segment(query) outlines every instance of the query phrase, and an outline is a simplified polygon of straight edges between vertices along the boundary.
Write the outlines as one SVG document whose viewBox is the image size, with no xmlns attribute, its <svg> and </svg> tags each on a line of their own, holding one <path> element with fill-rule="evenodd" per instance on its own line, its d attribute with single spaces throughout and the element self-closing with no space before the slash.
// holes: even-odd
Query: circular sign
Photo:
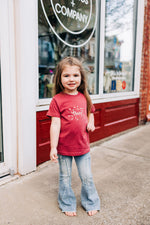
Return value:
<svg viewBox="0 0 150 225">
<path fill-rule="evenodd" d="M 54 0 L 50 0 L 51 2 L 52 7 L 56 17 L 57 17 L 57 19 L 63 28 L 70 33 L 75 34 L 79 34 L 86 30 L 86 29 L 88 26 L 91 19 L 92 11 L 92 0 L 90 0 L 89 8 L 86 12 L 86 15 L 85 13 L 83 14 L 79 11 L 77 11 L 68 7 L 64 5 L 61 5 L 59 0 L 55 1 Z M 66 24 L 65 26 L 65 19 L 64 22 L 62 17 L 61 19 L 61 15 L 68 17 L 72 20 L 74 20 L 75 28 L 77 30 L 79 29 L 79 31 L 74 31 L 71 30 L 71 26 L 69 27 L 68 28 Z M 79 22 L 84 24 L 83 30 L 82 28 L 80 31 L 80 28 L 78 24 L 78 21 L 81 21 Z M 72 0 L 72 3 L 70 0 L 70 6 L 71 4 L 74 8 L 75 3 L 74 0 Z M 89 2 L 87 1 L 80 1 L 86 3 L 86 6 Z M 81 24 L 79 25 L 82 26 Z"/>
<path fill-rule="evenodd" d="M 41 3 L 42 9 L 48 24 L 53 32 L 57 37 L 60 40 L 66 45 L 70 47 L 80 47 L 86 44 L 91 38 L 92 37 L 95 30 L 96 24 L 98 6 L 97 5 L 97 0 L 69 0 L 71 1 L 66 0 L 62 1 L 58 0 L 49 0 L 45 1 L 41 0 Z"/>
<path fill-rule="evenodd" d="M 123 81 L 122 84 L 122 89 L 124 90 L 126 87 L 126 81 Z"/>
</svg>

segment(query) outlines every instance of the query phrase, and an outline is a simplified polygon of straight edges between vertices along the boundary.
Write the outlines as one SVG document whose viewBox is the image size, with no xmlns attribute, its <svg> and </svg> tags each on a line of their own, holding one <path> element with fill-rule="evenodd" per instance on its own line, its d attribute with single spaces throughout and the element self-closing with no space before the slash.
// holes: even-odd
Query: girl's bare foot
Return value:
<svg viewBox="0 0 150 225">
<path fill-rule="evenodd" d="M 65 215 L 70 216 L 76 216 L 76 212 L 65 212 Z"/>
<path fill-rule="evenodd" d="M 91 210 L 93 211 L 89 211 L 88 214 L 90 216 L 96 215 L 95 214 L 99 211 L 95 210 Z"/>
</svg>

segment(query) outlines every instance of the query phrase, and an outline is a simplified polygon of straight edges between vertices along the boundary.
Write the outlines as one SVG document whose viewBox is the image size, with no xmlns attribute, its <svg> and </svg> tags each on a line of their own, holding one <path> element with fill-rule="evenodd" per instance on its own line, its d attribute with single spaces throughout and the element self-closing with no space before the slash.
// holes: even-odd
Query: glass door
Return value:
<svg viewBox="0 0 150 225">
<path fill-rule="evenodd" d="M 0 163 L 4 162 L 3 146 L 3 139 L 2 124 L 2 105 L 1 90 L 1 56 L 0 59 Z"/>
<path fill-rule="evenodd" d="M 0 183 L 2 178 L 10 173 L 10 171 L 17 171 L 17 132 L 16 111 L 17 107 L 16 100 L 16 75 L 15 66 L 16 64 L 15 51 L 14 18 L 14 1 L 4 0 L 0 0 Z"/>
</svg>

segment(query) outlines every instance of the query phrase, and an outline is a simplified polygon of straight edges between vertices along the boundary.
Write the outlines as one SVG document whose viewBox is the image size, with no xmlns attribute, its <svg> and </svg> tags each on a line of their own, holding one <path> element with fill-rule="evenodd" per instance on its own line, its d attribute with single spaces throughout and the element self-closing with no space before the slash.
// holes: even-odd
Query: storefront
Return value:
<svg viewBox="0 0 150 225">
<path fill-rule="evenodd" d="M 0 165 L 7 166 L 7 171 L 12 171 L 24 174 L 35 170 L 37 165 L 49 159 L 50 144 L 49 139 L 49 133 L 50 121 L 46 115 L 53 93 L 52 93 L 55 69 L 57 64 L 62 58 L 70 55 L 77 57 L 82 61 L 87 74 L 88 91 L 96 108 L 95 117 L 96 130 L 90 136 L 91 142 L 97 141 L 101 139 L 136 126 L 138 125 L 139 121 L 140 74 L 142 49 L 143 27 L 144 15 L 144 2 L 136 0 L 111 0 L 107 1 L 85 0 L 73 0 L 69 1 L 47 0 L 18 1 L 1 0 L 2 4 L 1 20 L 4 20 L 1 24 L 1 79 L 2 93 L 1 134 L 2 142 L 0 151 L 1 157 Z"/>
<path fill-rule="evenodd" d="M 142 29 L 141 25 L 137 19 L 139 14 L 143 13 L 141 9 L 141 3 L 136 0 L 128 1 L 85 1 L 63 1 L 62 5 L 59 1 L 46 1 L 38 0 L 38 29 L 39 63 L 39 105 L 37 115 L 37 164 L 49 159 L 49 131 L 50 121 L 45 117 L 47 108 L 42 108 L 49 104 L 52 95 L 53 79 L 56 65 L 58 61 L 64 57 L 69 55 L 77 57 L 83 62 L 87 75 L 88 91 L 96 108 L 95 116 L 96 128 L 95 132 L 90 135 L 91 142 L 100 140 L 100 139 L 136 126 L 138 125 L 139 107 L 139 84 L 140 72 L 139 68 L 140 60 L 139 49 L 141 49 L 142 40 L 142 36 L 137 35 L 138 29 Z"/>
</svg>

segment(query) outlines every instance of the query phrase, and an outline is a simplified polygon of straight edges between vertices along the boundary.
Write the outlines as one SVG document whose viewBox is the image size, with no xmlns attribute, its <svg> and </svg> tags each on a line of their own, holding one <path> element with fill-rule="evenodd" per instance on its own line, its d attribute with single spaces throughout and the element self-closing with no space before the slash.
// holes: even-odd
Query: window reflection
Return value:
<svg viewBox="0 0 150 225">
<path fill-rule="evenodd" d="M 134 66 L 135 48 L 134 48 L 136 39 L 135 41 L 136 12 L 137 0 L 106 0 L 105 21 L 105 45 L 104 68 L 104 75 L 103 92 L 105 93 L 122 92 L 126 92 L 133 91 L 134 87 Z"/>
<path fill-rule="evenodd" d="M 47 98 L 51 98 L 53 95 L 54 75 L 56 66 L 59 61 L 63 58 L 67 56 L 71 56 L 78 57 L 83 63 L 85 69 L 87 73 L 88 90 L 90 94 L 97 94 L 98 92 L 96 83 L 98 79 L 96 69 L 96 55 L 95 44 L 97 40 L 96 37 L 96 33 L 94 32 L 92 37 L 86 44 L 79 47 L 74 47 L 68 46 L 64 43 L 54 34 L 47 21 L 44 15 L 42 6 L 40 0 L 38 2 L 38 22 L 39 24 L 38 29 L 39 35 L 38 33 L 39 56 L 39 99 Z M 59 36 L 66 41 L 67 40 L 70 44 L 74 44 L 78 45 L 82 44 L 85 40 L 89 38 L 89 33 L 94 28 L 89 26 L 87 31 L 86 31 L 81 35 L 73 35 L 66 33 L 62 28 L 58 29 L 58 24 L 60 27 L 60 24 L 56 23 L 56 19 L 53 14 L 54 14 L 50 6 L 50 0 L 45 0 L 44 3 L 45 9 L 49 18 L 50 17 L 53 24 L 53 28 L 59 30 Z M 70 24 L 70 29 L 73 29 L 73 25 Z"/>
</svg>

